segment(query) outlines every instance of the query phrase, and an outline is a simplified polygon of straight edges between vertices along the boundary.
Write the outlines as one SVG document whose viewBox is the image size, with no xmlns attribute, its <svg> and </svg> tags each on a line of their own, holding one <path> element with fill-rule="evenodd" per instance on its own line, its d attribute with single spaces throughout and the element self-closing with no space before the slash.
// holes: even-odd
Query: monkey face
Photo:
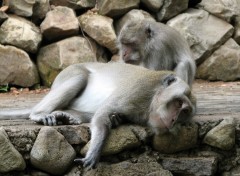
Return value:
<svg viewBox="0 0 240 176">
<path fill-rule="evenodd" d="M 183 81 L 179 78 L 176 77 L 172 75 L 172 76 L 167 77 L 163 84 L 165 88 L 160 92 L 156 93 L 151 104 L 149 119 L 149 124 L 154 130 L 157 133 L 171 129 L 174 125 L 176 123 L 183 122 L 188 120 L 195 114 L 196 106 L 196 101 L 192 94 L 190 89 L 188 85 Z"/>
</svg>

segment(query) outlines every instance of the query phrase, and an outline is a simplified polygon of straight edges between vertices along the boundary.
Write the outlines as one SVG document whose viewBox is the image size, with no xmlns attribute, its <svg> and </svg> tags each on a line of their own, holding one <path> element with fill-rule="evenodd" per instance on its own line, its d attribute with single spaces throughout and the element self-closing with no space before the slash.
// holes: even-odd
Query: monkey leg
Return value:
<svg viewBox="0 0 240 176">
<path fill-rule="evenodd" d="M 42 99 L 42 101 L 34 107 L 30 115 L 30 119 L 43 124 L 52 126 L 57 124 L 57 120 L 55 116 L 53 115 L 49 115 L 54 111 L 60 109 L 65 109 L 73 99 L 77 96 L 80 91 L 84 89 L 87 83 L 88 75 L 88 71 L 85 69 L 81 69 L 81 66 L 78 71 L 78 74 L 71 76 L 68 70 L 67 74 L 66 72 L 60 73 L 60 78 L 55 78 L 57 79 L 56 83 L 54 82 L 53 86 L 49 93 Z M 61 77 L 65 77 L 63 76 L 68 77 L 68 79 L 64 78 L 62 82 L 60 81 Z"/>
</svg>

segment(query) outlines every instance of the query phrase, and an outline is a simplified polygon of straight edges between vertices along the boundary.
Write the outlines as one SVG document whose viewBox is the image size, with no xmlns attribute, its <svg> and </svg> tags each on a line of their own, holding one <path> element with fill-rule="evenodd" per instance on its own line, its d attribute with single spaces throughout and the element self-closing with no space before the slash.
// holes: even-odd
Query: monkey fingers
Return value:
<svg viewBox="0 0 240 176">
<path fill-rule="evenodd" d="M 44 125 L 51 126 L 56 126 L 57 124 L 56 117 L 54 115 L 50 114 L 46 115 L 46 116 L 42 118 L 42 122 Z"/>
<path fill-rule="evenodd" d="M 83 158 L 78 158 L 74 159 L 74 162 L 77 163 L 82 163 L 84 168 L 86 168 L 87 166 L 88 170 L 90 169 L 94 169 L 96 167 L 96 163 L 98 162 L 95 161 L 90 157 L 87 158 L 87 157 Z"/>
<path fill-rule="evenodd" d="M 68 112 L 60 111 L 55 111 L 50 114 L 54 116 L 55 116 L 56 119 L 61 121 L 65 124 L 76 125 L 81 124 L 81 120 L 80 119 L 75 117 L 69 113 Z"/>
</svg>

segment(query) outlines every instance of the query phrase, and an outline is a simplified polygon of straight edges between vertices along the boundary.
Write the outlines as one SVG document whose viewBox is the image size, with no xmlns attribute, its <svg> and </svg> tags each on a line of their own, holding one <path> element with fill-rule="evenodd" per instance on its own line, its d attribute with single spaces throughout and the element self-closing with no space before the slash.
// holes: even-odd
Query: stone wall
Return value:
<svg viewBox="0 0 240 176">
<path fill-rule="evenodd" d="M 187 40 L 198 65 L 197 78 L 212 80 L 216 80 L 231 81 L 239 79 L 240 69 L 239 61 L 240 57 L 240 2 L 236 0 L 226 0 L 222 1 L 218 0 L 192 0 L 123 0 L 119 1 L 107 0 L 77 0 L 73 1 L 67 0 L 2 0 L 2 6 L 0 12 L 0 85 L 10 84 L 25 87 L 29 87 L 38 84 L 50 86 L 58 73 L 70 64 L 85 62 L 106 62 L 116 59 L 118 51 L 117 44 L 117 36 L 122 26 L 128 21 L 135 19 L 140 19 L 147 18 L 165 23 L 179 31 Z"/>
<path fill-rule="evenodd" d="M 96 169 L 90 170 L 83 168 L 81 164 L 74 164 L 73 161 L 76 157 L 83 157 L 88 149 L 90 137 L 90 132 L 88 124 L 72 126 L 59 126 L 51 127 L 38 125 L 30 121 L 0 121 L 0 175 L 30 175 L 34 176 L 45 175 L 92 176 L 96 175 L 110 176 L 114 175 L 123 176 L 129 175 L 150 176 L 169 176 L 173 175 L 212 176 L 216 175 L 231 176 L 237 176 L 240 170 L 239 164 L 240 160 L 239 142 L 239 124 L 230 118 L 225 120 L 193 122 L 188 124 L 180 125 L 175 126 L 172 130 L 167 133 L 156 136 L 147 128 L 134 125 L 123 125 L 117 128 L 113 129 L 105 144 L 100 161 Z"/>
</svg>

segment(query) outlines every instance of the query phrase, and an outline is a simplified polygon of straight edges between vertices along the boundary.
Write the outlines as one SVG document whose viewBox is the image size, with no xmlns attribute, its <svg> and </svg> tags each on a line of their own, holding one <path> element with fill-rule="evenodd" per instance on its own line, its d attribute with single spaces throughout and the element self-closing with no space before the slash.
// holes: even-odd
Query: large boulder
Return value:
<svg viewBox="0 0 240 176">
<path fill-rule="evenodd" d="M 227 42 L 218 49 L 208 58 L 198 67 L 196 76 L 197 78 L 206 79 L 213 81 L 219 80 L 226 81 L 232 81 L 237 80 L 239 79 L 240 69 L 240 47 L 233 39 L 229 39 Z"/>
<path fill-rule="evenodd" d="M 66 172 L 76 156 L 75 150 L 73 148 L 60 133 L 55 130 L 54 128 L 45 126 L 46 127 L 42 127 L 39 133 L 31 151 L 30 156 L 31 164 L 35 167 L 52 174 L 57 175 L 61 175 Z"/>
<path fill-rule="evenodd" d="M 97 61 L 97 57 L 92 48 L 88 40 L 82 37 L 72 37 L 60 41 L 55 43 L 53 43 L 42 48 L 40 50 L 37 57 L 37 64 L 41 78 L 42 78 L 44 85 L 50 86 L 55 78 L 59 72 L 68 66 L 73 64 L 87 62 L 93 62 Z"/>
<path fill-rule="evenodd" d="M 24 87 L 30 87 L 38 83 L 39 83 L 39 77 L 37 69 L 35 65 L 31 60 L 28 54 L 24 51 L 15 47 L 11 46 L 6 46 L 0 45 L 0 85 L 12 84 Z"/>
<path fill-rule="evenodd" d="M 240 1 L 238 0 L 230 0 L 232 1 L 226 0 L 202 0 L 197 6 L 201 8 L 202 8 L 215 16 L 216 16 L 225 20 L 230 23 L 235 17 L 240 15 Z"/>
<path fill-rule="evenodd" d="M 118 153 L 124 150 L 135 148 L 139 146 L 141 144 L 137 137 L 132 130 L 132 129 L 127 126 L 121 126 L 116 129 L 112 129 L 110 134 L 106 141 L 106 142 L 102 151 L 102 155 L 109 155 Z M 85 145 L 81 152 L 82 155 L 85 155 L 88 150 L 90 141 L 87 145 Z"/>
<path fill-rule="evenodd" d="M 181 124 L 176 125 L 173 129 L 168 132 L 154 136 L 153 141 L 153 145 L 154 149 L 163 153 L 174 153 L 180 151 L 189 149 L 194 147 L 197 145 L 198 135 L 198 125 L 194 123 L 188 123 L 190 124 L 180 125 Z M 173 142 L 174 140 L 174 144 L 173 146 Z"/>
<path fill-rule="evenodd" d="M 59 40 L 65 38 L 72 36 L 77 35 L 79 31 L 79 23 L 76 16 L 75 12 L 70 8 L 61 6 L 56 6 L 58 7 L 54 7 L 53 10 L 49 11 L 46 15 L 46 17 L 42 23 L 41 23 L 40 27 L 44 37 L 48 40 L 51 41 Z"/>
<path fill-rule="evenodd" d="M 9 3 L 9 7 L 10 11 L 17 15 L 21 16 L 28 17 L 32 16 L 33 12 L 33 7 L 36 1 L 37 0 L 10 0 Z"/>
<path fill-rule="evenodd" d="M 1 126 L 0 131 L 0 169 L 0 173 L 5 172 L 9 172 L 15 170 L 24 170 L 26 166 L 25 162 L 22 156 L 14 147 L 9 140 L 7 134 L 3 128 Z"/>
<path fill-rule="evenodd" d="M 197 9 L 189 9 L 181 14 L 173 18 L 167 22 L 167 26 L 168 25 L 176 29 L 182 35 L 186 38 L 193 53 L 194 58 L 199 64 L 203 61 L 217 48 L 227 41 L 232 35 L 234 31 L 233 26 L 223 20 L 216 17 L 203 10 Z"/>
<path fill-rule="evenodd" d="M 162 6 L 164 2 L 164 0 L 141 0 L 142 3 L 151 11 L 155 12 L 159 10 Z"/>
<path fill-rule="evenodd" d="M 113 17 L 117 17 L 122 15 L 126 13 L 130 10 L 133 9 L 138 8 L 140 1 L 141 0 L 121 0 L 117 1 L 109 0 L 98 0 L 98 2 L 99 14 L 108 16 Z"/>
<path fill-rule="evenodd" d="M 229 119 L 225 119 L 218 125 L 214 128 L 209 131 L 206 135 L 203 140 L 203 142 L 211 146 L 222 149 L 223 150 L 229 150 L 233 148 L 235 144 L 235 123 L 234 119 L 230 118 Z"/>
<path fill-rule="evenodd" d="M 0 43 L 3 44 L 7 44 L 15 46 L 24 50 L 28 52 L 35 53 L 37 52 L 39 47 L 42 40 L 42 35 L 39 28 L 31 22 L 23 18 L 16 16 L 11 15 L 8 19 L 4 21 L 0 28 Z"/>
<path fill-rule="evenodd" d="M 117 47 L 116 43 L 117 37 L 114 30 L 113 25 L 113 21 L 111 18 L 93 13 L 89 11 L 89 12 L 86 13 L 78 17 L 82 30 L 85 32 L 98 43 L 103 46 L 109 49 L 112 53 L 116 53 L 117 51 Z"/>
<path fill-rule="evenodd" d="M 130 22 L 133 21 L 138 21 L 136 20 L 140 21 L 144 19 L 153 20 L 151 21 L 156 21 L 152 15 L 147 12 L 143 10 L 138 9 L 134 9 L 130 11 L 121 18 L 120 19 L 116 21 L 115 25 L 115 29 L 117 34 L 118 35 L 122 28 L 125 24 Z"/>
<path fill-rule="evenodd" d="M 75 1 L 71 0 L 50 0 L 50 4 L 56 6 L 65 6 L 69 7 L 73 9 L 78 9 L 93 8 L 95 6 L 96 0 L 73 0 Z"/>
<path fill-rule="evenodd" d="M 190 0 L 165 0 L 163 3 L 162 7 L 160 8 L 159 12 L 157 12 L 156 16 L 158 21 L 165 21 L 175 16 L 181 12 L 187 9 L 188 7 L 188 1 Z"/>
<path fill-rule="evenodd" d="M 50 11 L 50 5 L 49 0 L 36 0 L 36 2 L 33 7 L 33 13 L 32 17 L 36 22 L 36 20 L 40 21 L 40 20 L 44 19 L 48 11 Z"/>
</svg>

